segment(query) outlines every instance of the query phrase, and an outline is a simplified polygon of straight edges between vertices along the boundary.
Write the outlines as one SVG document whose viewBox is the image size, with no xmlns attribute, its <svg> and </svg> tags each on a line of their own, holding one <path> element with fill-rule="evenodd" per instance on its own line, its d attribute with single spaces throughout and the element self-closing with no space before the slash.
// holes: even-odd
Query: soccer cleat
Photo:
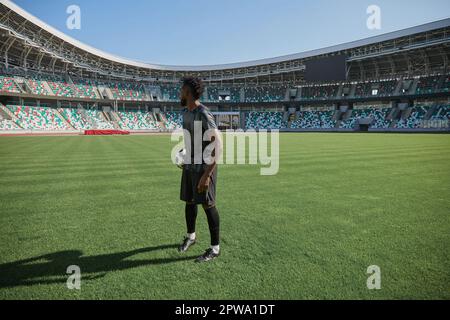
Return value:
<svg viewBox="0 0 450 320">
<path fill-rule="evenodd" d="M 185 237 L 182 244 L 179 247 L 179 252 L 183 253 L 187 252 L 190 247 L 196 243 L 196 239 L 192 240 L 188 237 Z"/>
<path fill-rule="evenodd" d="M 214 253 L 214 252 L 212 248 L 210 248 L 206 250 L 204 254 L 196 259 L 196 262 L 200 263 L 203 262 L 207 262 L 212 260 L 216 258 L 221 254 L 219 252 L 218 254 Z"/>
</svg>

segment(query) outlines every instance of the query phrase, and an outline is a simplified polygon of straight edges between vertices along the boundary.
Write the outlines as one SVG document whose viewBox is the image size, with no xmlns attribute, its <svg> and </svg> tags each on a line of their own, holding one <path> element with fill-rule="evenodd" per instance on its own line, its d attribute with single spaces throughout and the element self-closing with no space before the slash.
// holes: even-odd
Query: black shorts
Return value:
<svg viewBox="0 0 450 320">
<path fill-rule="evenodd" d="M 216 193 L 217 171 L 217 166 L 214 170 L 211 175 L 211 180 L 207 191 L 203 193 L 199 193 L 197 187 L 200 180 L 205 170 L 196 170 L 192 168 L 188 168 L 184 167 L 182 171 L 181 187 L 180 198 L 183 201 L 195 204 L 199 204 L 206 205 L 210 207 L 215 206 L 216 202 Z"/>
</svg>

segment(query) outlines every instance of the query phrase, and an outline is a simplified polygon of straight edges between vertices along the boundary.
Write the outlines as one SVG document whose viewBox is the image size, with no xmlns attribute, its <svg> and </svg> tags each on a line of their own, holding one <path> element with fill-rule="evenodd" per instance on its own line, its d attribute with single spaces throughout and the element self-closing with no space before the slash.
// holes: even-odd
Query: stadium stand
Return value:
<svg viewBox="0 0 450 320">
<path fill-rule="evenodd" d="M 20 130 L 21 128 L 11 120 L 4 119 L 0 119 L 0 130 L 8 131 L 9 130 Z"/>
<path fill-rule="evenodd" d="M 241 92 L 241 88 L 235 87 L 231 87 L 233 88 L 229 88 L 230 94 L 230 102 L 237 103 L 239 103 L 241 100 L 241 96 L 240 98 Z"/>
<path fill-rule="evenodd" d="M 338 93 L 339 87 L 338 85 L 328 85 L 326 86 L 317 86 L 303 87 L 302 90 L 302 98 L 309 100 L 316 99 L 329 99 L 334 98 L 336 97 Z"/>
<path fill-rule="evenodd" d="M 161 97 L 163 101 L 172 101 L 172 102 L 181 100 L 180 99 L 180 92 L 179 94 L 180 89 L 178 86 L 162 85 L 160 86 L 161 90 L 162 97 Z"/>
<path fill-rule="evenodd" d="M 121 129 L 126 130 L 155 130 L 159 129 L 159 127 L 150 114 L 139 111 L 132 111 L 128 112 L 122 111 L 116 112 L 120 118 L 119 125 Z"/>
<path fill-rule="evenodd" d="M 427 114 L 430 107 L 428 106 L 416 106 L 412 108 L 410 115 L 405 118 L 400 119 L 396 124 L 395 127 L 399 129 L 415 129 L 420 128 L 421 123 L 424 119 L 426 114 Z"/>
<path fill-rule="evenodd" d="M 30 77 L 25 80 L 25 81 L 30 91 L 30 93 L 37 95 L 50 95 L 50 94 L 45 85 L 45 84 L 46 83 L 37 77 Z"/>
<path fill-rule="evenodd" d="M 398 80 L 391 80 L 389 81 L 383 81 L 379 82 L 378 93 L 377 95 L 381 97 L 386 96 L 390 96 L 394 94 L 395 92 L 396 87 L 398 83 Z"/>
<path fill-rule="evenodd" d="M 116 83 L 109 83 L 108 85 L 111 90 L 114 99 L 128 101 L 143 101 L 145 96 L 145 90 L 142 84 L 137 83 L 123 82 Z"/>
<path fill-rule="evenodd" d="M 444 80 L 443 85 L 441 89 L 442 92 L 449 92 L 450 90 L 450 76 L 446 76 Z"/>
<path fill-rule="evenodd" d="M 257 86 L 253 87 L 244 87 L 245 97 L 245 102 L 250 102 L 254 103 L 261 102 L 272 102 L 281 101 L 285 100 L 286 91 L 287 87 L 283 86 Z"/>
<path fill-rule="evenodd" d="M 98 99 L 99 97 L 98 92 L 97 94 L 96 84 L 92 81 L 85 79 L 76 79 L 78 80 L 74 80 L 74 85 L 75 93 L 77 98 L 81 98 Z"/>
<path fill-rule="evenodd" d="M 82 113 L 85 110 L 81 110 L 69 108 L 62 108 L 58 110 L 60 113 L 73 128 L 77 130 L 85 130 L 92 129 L 92 125 L 87 120 L 83 118 Z"/>
<path fill-rule="evenodd" d="M 216 87 L 208 87 L 207 89 L 208 97 L 208 101 L 211 102 L 219 102 L 219 89 Z"/>
<path fill-rule="evenodd" d="M 247 129 L 279 129 L 283 128 L 283 112 L 249 112 L 246 118 L 246 125 L 245 123 Z"/>
<path fill-rule="evenodd" d="M 336 127 L 336 121 L 333 120 L 333 111 L 303 111 L 298 113 L 298 118 L 291 125 L 291 129 L 328 129 Z"/>
<path fill-rule="evenodd" d="M 67 82 L 61 77 L 54 76 L 54 77 L 47 76 L 43 76 L 51 89 L 54 95 L 59 97 L 72 98 L 77 96 L 74 88 L 71 84 Z"/>
<path fill-rule="evenodd" d="M 112 123 L 106 120 L 102 112 L 94 109 L 90 109 L 84 111 L 89 118 L 92 122 L 92 125 L 93 129 L 107 130 L 111 130 L 115 128 L 114 127 Z"/>
<path fill-rule="evenodd" d="M 4 76 L 0 75 L 0 92 L 2 91 L 12 93 L 20 93 L 22 92 L 13 77 Z"/>
<path fill-rule="evenodd" d="M 182 122 L 183 120 L 182 113 L 178 112 L 166 112 L 165 114 L 164 112 L 165 121 L 165 125 L 167 129 L 172 130 L 180 128 L 182 128 Z"/>
<path fill-rule="evenodd" d="M 390 96 L 394 93 L 396 86 L 398 82 L 397 80 L 393 80 L 389 81 L 384 81 L 374 82 L 360 83 L 356 84 L 355 88 L 355 92 L 354 96 L 357 98 L 361 98 L 373 96 L 380 96 L 378 97 Z"/>
<path fill-rule="evenodd" d="M 209 86 L 211 87 L 207 87 L 208 98 L 208 102 L 229 102 L 236 103 L 240 102 L 240 95 L 241 89 L 236 87 L 217 87 Z M 224 92 L 228 93 L 227 97 L 225 97 L 225 99 L 221 96 L 220 92 Z"/>
<path fill-rule="evenodd" d="M 47 131 L 56 130 L 54 131 L 70 130 L 66 123 L 55 113 L 53 109 L 44 107 L 17 106 L 13 105 L 7 105 L 7 107 L 17 118 L 18 124 L 21 128 L 25 129 L 34 130 L 43 130 Z"/>
<path fill-rule="evenodd" d="M 13 120 L 5 118 L 3 114 L 2 114 L 4 111 L 4 107 L 1 103 L 0 105 L 1 109 L 0 110 L 0 131 L 19 130 L 21 129 Z"/>
<path fill-rule="evenodd" d="M 142 63 L 110 55 L 99 56 L 93 48 L 77 42 L 64 41 L 43 23 L 37 24 L 32 17 L 23 15 L 16 6 L 10 6 L 2 2 L 0 8 L 8 23 L 9 31 L 0 32 L 5 42 L 9 44 L 0 62 L 0 130 L 12 130 L 17 128 L 37 130 L 132 130 L 172 130 L 182 125 L 179 101 L 180 79 L 186 76 L 195 76 L 204 80 L 206 91 L 200 99 L 214 111 L 221 129 L 231 128 L 290 129 L 339 130 L 346 131 L 359 126 L 359 130 L 373 129 L 391 131 L 407 129 L 442 129 L 449 116 L 447 95 L 450 90 L 450 77 L 447 66 L 450 19 L 439 21 L 322 50 L 320 54 L 314 51 L 223 66 L 166 66 Z M 339 55 L 346 51 L 346 75 L 329 79 L 342 79 L 334 81 L 308 76 L 308 62 L 315 62 L 323 66 L 321 60 Z M 162 114 L 160 110 L 173 110 Z M 146 112 L 136 110 L 151 110 Z"/>
<path fill-rule="evenodd" d="M 372 119 L 371 128 L 378 129 L 386 129 L 390 127 L 391 122 L 386 119 L 391 108 L 384 108 L 377 106 L 370 106 L 363 109 L 357 109 L 353 110 L 351 115 L 347 120 L 340 122 L 340 128 L 347 129 L 353 129 L 358 122 L 359 119 L 364 119 L 368 118 Z"/>
<path fill-rule="evenodd" d="M 432 76 L 430 77 L 425 77 L 419 78 L 416 90 L 417 95 L 418 94 L 429 94 L 434 93 L 438 91 L 438 87 L 440 76 Z"/>
<path fill-rule="evenodd" d="M 450 121 L 450 105 L 447 105 L 443 106 L 438 106 L 435 110 L 431 118 L 431 120 L 446 120 Z"/>
</svg>

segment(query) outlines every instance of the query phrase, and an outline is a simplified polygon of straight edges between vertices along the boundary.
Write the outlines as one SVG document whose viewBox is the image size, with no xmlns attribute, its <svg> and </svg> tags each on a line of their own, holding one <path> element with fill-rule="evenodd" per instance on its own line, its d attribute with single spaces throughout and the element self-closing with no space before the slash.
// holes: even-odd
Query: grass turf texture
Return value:
<svg viewBox="0 0 450 320">
<path fill-rule="evenodd" d="M 218 202 L 222 226 L 222 256 L 210 264 L 195 264 L 192 259 L 209 246 L 209 236 L 205 214 L 199 209 L 198 228 L 199 244 L 185 255 L 177 254 L 176 247 L 184 233 L 184 205 L 179 199 L 180 170 L 170 163 L 171 142 L 168 136 L 97 137 L 1 137 L 0 145 L 0 299 L 223 299 L 398 299 L 450 299 L 450 198 L 450 135 L 328 134 L 284 134 L 280 140 L 281 165 L 278 176 L 264 177 L 259 175 L 259 166 L 223 166 L 219 169 Z M 381 266 L 382 289 L 371 291 L 366 288 L 367 267 L 371 265 Z M 66 289 L 68 265 L 80 265 L 82 273 L 81 291 Z"/>
</svg>

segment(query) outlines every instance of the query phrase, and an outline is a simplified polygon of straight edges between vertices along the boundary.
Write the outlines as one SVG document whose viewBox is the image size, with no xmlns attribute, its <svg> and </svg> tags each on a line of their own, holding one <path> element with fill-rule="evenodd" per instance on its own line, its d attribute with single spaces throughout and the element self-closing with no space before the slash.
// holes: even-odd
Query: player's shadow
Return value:
<svg viewBox="0 0 450 320">
<path fill-rule="evenodd" d="M 69 266 L 75 265 L 80 267 L 82 281 L 95 279 L 103 277 L 109 272 L 130 269 L 144 266 L 168 264 L 195 259 L 191 256 L 171 258 L 161 258 L 137 260 L 127 260 L 127 258 L 140 254 L 156 251 L 174 249 L 178 247 L 177 245 L 162 245 L 160 246 L 144 248 L 130 251 L 108 254 L 89 256 L 84 256 L 82 251 L 76 250 L 62 251 L 8 263 L 0 264 L 0 288 L 22 286 L 29 286 L 41 284 L 65 283 L 70 275 L 65 273 Z"/>
</svg>

